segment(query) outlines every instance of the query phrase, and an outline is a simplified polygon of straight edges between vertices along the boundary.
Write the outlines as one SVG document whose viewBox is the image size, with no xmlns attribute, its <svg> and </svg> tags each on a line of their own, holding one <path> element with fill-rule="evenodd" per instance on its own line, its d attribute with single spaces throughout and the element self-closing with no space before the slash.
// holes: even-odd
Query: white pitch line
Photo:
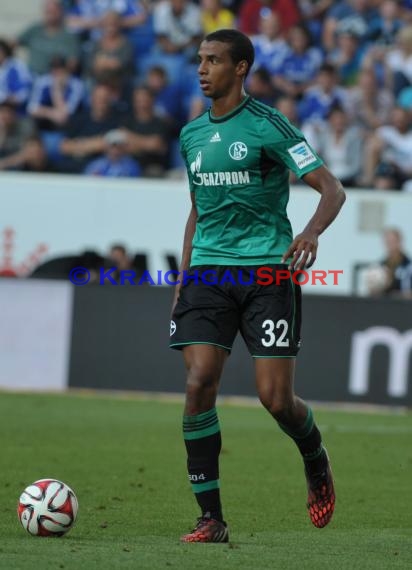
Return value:
<svg viewBox="0 0 412 570">
<path fill-rule="evenodd" d="M 368 434 L 389 435 L 408 434 L 412 434 L 412 426 L 383 426 L 379 425 L 373 426 L 352 426 L 337 424 L 329 425 L 325 425 L 319 424 L 319 430 L 323 433 L 327 432 L 332 433 L 334 432 L 339 433 L 363 433 Z"/>
</svg>

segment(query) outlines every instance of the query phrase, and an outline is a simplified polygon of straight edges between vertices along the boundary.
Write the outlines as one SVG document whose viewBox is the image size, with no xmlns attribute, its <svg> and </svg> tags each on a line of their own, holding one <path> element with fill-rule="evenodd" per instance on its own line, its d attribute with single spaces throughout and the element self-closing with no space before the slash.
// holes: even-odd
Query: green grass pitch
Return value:
<svg viewBox="0 0 412 570">
<path fill-rule="evenodd" d="M 314 410 L 332 460 L 337 490 L 337 503 L 334 519 L 324 530 L 312 527 L 305 509 L 306 492 L 301 462 L 294 444 L 279 429 L 263 409 L 221 404 L 219 414 L 223 436 L 223 451 L 221 457 L 221 486 L 226 518 L 230 526 L 230 543 L 223 545 L 185 545 L 178 543 L 180 534 L 189 530 L 198 515 L 185 473 L 185 455 L 181 432 L 182 405 L 157 401 L 76 395 L 20 395 L 2 393 L 0 399 L 0 569 L 85 570 L 145 569 L 192 570 L 209 568 L 215 570 L 319 569 L 382 570 L 412 568 L 412 416 Z M 21 527 L 16 515 L 17 499 L 26 485 L 45 477 L 59 478 L 72 486 L 78 497 L 80 506 L 77 524 L 64 538 L 47 539 L 32 537 Z"/>
</svg>

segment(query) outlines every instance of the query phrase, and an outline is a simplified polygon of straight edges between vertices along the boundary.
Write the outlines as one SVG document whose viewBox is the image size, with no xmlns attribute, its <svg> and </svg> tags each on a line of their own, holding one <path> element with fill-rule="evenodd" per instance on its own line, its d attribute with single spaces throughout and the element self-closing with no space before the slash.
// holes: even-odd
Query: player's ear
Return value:
<svg viewBox="0 0 412 570">
<path fill-rule="evenodd" d="M 240 76 L 246 77 L 246 75 L 248 71 L 248 64 L 246 60 L 241 60 L 237 65 L 237 75 Z"/>
</svg>

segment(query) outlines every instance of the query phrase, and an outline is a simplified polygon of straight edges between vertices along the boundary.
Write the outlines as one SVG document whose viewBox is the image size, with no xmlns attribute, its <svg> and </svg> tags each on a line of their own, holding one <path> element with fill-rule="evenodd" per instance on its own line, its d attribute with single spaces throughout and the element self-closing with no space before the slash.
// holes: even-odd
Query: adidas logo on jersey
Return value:
<svg viewBox="0 0 412 570">
<path fill-rule="evenodd" d="M 220 136 L 218 132 L 216 132 L 211 138 L 209 142 L 221 142 L 221 140 Z"/>
</svg>

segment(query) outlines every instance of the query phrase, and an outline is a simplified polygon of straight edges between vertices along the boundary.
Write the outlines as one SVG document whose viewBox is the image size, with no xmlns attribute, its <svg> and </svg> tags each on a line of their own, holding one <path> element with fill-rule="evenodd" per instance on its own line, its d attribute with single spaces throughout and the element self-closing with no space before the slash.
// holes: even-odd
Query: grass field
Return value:
<svg viewBox="0 0 412 570">
<path fill-rule="evenodd" d="M 221 405 L 219 411 L 223 435 L 223 451 L 221 456 L 222 488 L 226 517 L 231 529 L 231 543 L 224 545 L 182 545 L 178 540 L 180 534 L 190 529 L 197 514 L 185 473 L 185 455 L 181 435 L 181 406 L 177 404 L 105 397 L 0 394 L 0 566 L 1 570 L 30 569 L 111 570 L 118 569 L 214 569 L 218 570 L 259 569 L 412 569 L 412 415 L 368 414 L 318 410 L 316 414 L 333 462 L 337 493 L 336 514 L 330 526 L 321 530 L 312 527 L 305 509 L 306 491 L 300 458 L 294 446 L 262 409 Z M 24 486 L 45 476 L 64 480 L 76 491 L 80 506 L 77 524 L 66 537 L 58 539 L 31 538 L 21 527 L 16 515 L 16 502 Z"/>
</svg>

